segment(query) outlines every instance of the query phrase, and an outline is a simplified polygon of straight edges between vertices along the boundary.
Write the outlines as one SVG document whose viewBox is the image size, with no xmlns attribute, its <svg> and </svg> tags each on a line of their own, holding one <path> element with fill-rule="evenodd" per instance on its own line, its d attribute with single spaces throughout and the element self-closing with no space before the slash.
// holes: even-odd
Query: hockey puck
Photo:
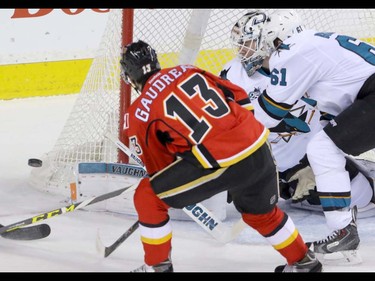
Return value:
<svg viewBox="0 0 375 281">
<path fill-rule="evenodd" d="M 28 160 L 28 165 L 32 167 L 41 167 L 42 165 L 42 160 L 38 159 L 34 159 L 32 158 Z"/>
</svg>

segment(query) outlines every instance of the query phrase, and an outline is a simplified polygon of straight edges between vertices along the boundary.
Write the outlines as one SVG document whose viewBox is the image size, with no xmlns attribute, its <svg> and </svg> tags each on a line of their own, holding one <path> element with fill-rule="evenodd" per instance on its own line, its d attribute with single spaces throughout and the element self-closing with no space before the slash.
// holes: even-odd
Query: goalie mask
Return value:
<svg viewBox="0 0 375 281">
<path fill-rule="evenodd" d="M 248 12 L 248 13 L 241 17 L 236 24 L 232 27 L 230 38 L 233 46 L 234 46 L 237 55 L 240 59 L 242 64 L 246 71 L 249 76 L 253 75 L 257 69 L 261 67 L 264 59 L 268 54 L 263 48 L 261 39 L 262 35 L 262 29 L 264 24 L 268 17 L 265 11 L 259 10 Z"/>
<path fill-rule="evenodd" d="M 139 40 L 140 41 L 129 44 L 125 47 L 120 61 L 121 67 L 121 75 L 124 81 L 128 84 L 132 85 L 132 87 L 139 91 L 141 91 L 148 78 L 153 74 L 161 69 L 155 50 L 149 45 L 143 41 Z"/>
<path fill-rule="evenodd" d="M 269 50 L 270 54 L 278 48 L 279 46 L 278 42 L 283 41 L 290 37 L 294 34 L 302 32 L 305 28 L 300 17 L 295 10 L 277 10 L 269 15 L 269 19 L 263 27 L 263 38 L 265 49 Z"/>
</svg>

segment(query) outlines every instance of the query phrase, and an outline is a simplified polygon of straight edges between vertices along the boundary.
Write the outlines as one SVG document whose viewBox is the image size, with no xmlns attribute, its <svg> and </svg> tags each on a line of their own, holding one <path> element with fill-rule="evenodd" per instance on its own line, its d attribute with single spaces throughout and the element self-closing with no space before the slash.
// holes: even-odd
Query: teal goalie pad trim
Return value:
<svg viewBox="0 0 375 281">
<path fill-rule="evenodd" d="M 95 163 L 89 162 L 91 163 L 79 163 L 78 166 L 78 172 L 81 174 L 86 174 L 103 173 L 121 175 L 134 176 L 132 177 L 142 178 L 147 176 L 147 174 L 145 170 L 137 165 L 128 164 L 114 163 Z"/>
</svg>

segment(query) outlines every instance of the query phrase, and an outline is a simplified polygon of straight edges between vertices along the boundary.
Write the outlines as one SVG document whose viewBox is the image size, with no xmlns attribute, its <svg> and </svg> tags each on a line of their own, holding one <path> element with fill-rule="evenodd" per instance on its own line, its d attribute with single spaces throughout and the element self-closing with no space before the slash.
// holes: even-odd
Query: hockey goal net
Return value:
<svg viewBox="0 0 375 281">
<path fill-rule="evenodd" d="M 141 39 L 147 42 L 156 49 L 162 67 L 168 67 L 183 63 L 194 64 L 217 75 L 226 62 L 234 57 L 229 38 L 231 29 L 234 23 L 250 9 L 111 9 L 101 42 L 86 79 L 63 129 L 52 150 L 41 156 L 43 163 L 42 168 L 35 168 L 31 171 L 30 182 L 32 186 L 50 192 L 71 196 L 70 184 L 76 180 L 75 170 L 78 162 L 125 162 L 127 158 L 121 158 L 121 152 L 108 140 L 103 135 L 108 132 L 118 135 L 121 127 L 121 118 L 126 108 L 135 97 L 135 92 L 125 88 L 120 79 L 119 59 L 122 46 L 131 41 Z M 375 43 L 375 9 L 297 9 L 306 26 L 321 31 L 334 31 L 366 40 L 371 43 Z"/>
</svg>

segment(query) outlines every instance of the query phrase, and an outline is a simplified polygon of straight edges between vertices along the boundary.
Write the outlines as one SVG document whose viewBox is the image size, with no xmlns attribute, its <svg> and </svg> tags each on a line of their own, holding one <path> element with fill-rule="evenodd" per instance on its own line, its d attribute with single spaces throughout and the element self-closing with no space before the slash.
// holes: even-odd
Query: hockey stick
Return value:
<svg viewBox="0 0 375 281">
<path fill-rule="evenodd" d="M 98 251 L 102 256 L 107 257 L 113 252 L 129 237 L 138 229 L 139 225 L 139 221 L 136 221 L 131 227 L 127 229 L 125 233 L 120 236 L 117 240 L 110 245 L 108 246 L 104 246 L 100 237 L 99 230 L 97 233 L 96 242 L 96 246 Z M 218 239 L 219 240 L 223 243 L 227 243 L 232 240 L 239 235 L 240 232 L 244 229 L 246 225 L 243 221 L 242 219 L 239 220 Z"/>
<path fill-rule="evenodd" d="M 130 235 L 134 233 L 137 228 L 138 230 L 139 225 L 139 221 L 136 221 L 131 227 L 127 229 L 125 233 L 124 233 L 113 243 L 109 246 L 104 246 L 100 237 L 99 232 L 98 230 L 97 235 L 96 243 L 97 249 L 102 256 L 107 257 L 121 245 Z"/>
<path fill-rule="evenodd" d="M 232 240 L 239 235 L 246 225 L 241 218 L 232 228 L 227 229 L 221 221 L 211 212 L 205 207 L 201 203 L 197 203 L 192 205 L 184 207 L 182 210 L 199 225 L 207 232 L 220 242 L 226 243 Z M 104 136 L 112 141 L 118 148 L 131 158 L 137 163 L 147 172 L 141 159 L 134 153 L 115 136 L 109 133 Z"/>
<path fill-rule="evenodd" d="M 134 190 L 138 186 L 138 182 L 136 184 L 117 190 L 94 197 L 85 200 L 80 202 L 76 203 L 63 207 L 47 212 L 43 213 L 21 221 L 6 226 L 0 227 L 0 234 L 5 233 L 16 230 L 27 225 L 37 223 L 47 219 L 73 211 L 108 199 L 118 196 L 126 191 Z"/>
</svg>

